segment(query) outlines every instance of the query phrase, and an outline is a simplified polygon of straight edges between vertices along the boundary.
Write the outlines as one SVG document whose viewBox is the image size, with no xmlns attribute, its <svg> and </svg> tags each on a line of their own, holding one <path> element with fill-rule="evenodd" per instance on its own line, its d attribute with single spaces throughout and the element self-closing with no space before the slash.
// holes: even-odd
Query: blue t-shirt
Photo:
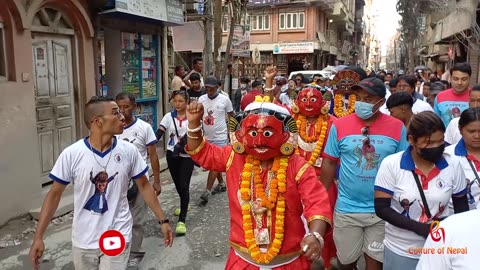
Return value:
<svg viewBox="0 0 480 270">
<path fill-rule="evenodd" d="M 365 137 L 361 131 L 366 125 L 356 114 L 353 114 L 336 120 L 331 127 L 324 153 L 324 157 L 336 160 L 340 159 L 340 164 L 338 190 L 338 196 L 335 208 L 335 211 L 342 213 L 374 213 L 374 186 L 375 178 L 381 162 L 384 158 L 392 154 L 405 150 L 408 146 L 406 139 L 406 129 L 403 123 L 399 120 L 382 113 L 375 122 L 369 126 L 369 130 L 370 146 L 364 145 L 362 141 Z"/>
</svg>

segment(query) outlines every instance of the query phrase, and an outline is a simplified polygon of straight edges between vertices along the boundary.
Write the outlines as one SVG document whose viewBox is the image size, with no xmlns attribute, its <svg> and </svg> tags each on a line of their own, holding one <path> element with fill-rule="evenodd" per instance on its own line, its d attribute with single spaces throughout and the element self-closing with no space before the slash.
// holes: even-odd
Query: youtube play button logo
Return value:
<svg viewBox="0 0 480 270">
<path fill-rule="evenodd" d="M 116 230 L 110 230 L 106 231 L 100 236 L 99 243 L 100 250 L 106 255 L 109 256 L 115 256 L 119 255 L 124 251 L 126 244 L 124 236 L 118 231 Z"/>
</svg>

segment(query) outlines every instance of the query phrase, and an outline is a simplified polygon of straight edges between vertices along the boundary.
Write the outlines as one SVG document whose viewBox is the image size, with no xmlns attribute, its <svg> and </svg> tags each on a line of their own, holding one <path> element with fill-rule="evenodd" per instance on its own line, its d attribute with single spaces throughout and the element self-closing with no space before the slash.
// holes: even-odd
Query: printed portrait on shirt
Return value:
<svg viewBox="0 0 480 270">
<path fill-rule="evenodd" d="M 215 123 L 215 119 L 213 115 L 214 113 L 214 109 L 211 107 L 209 107 L 206 111 L 207 115 L 204 118 L 204 125 L 211 126 L 213 126 Z"/>
<path fill-rule="evenodd" d="M 380 160 L 380 154 L 376 153 L 375 147 L 370 139 L 366 138 L 362 139 L 362 144 L 358 145 L 354 150 L 354 154 L 357 159 L 356 168 L 362 168 L 362 174 L 363 171 L 376 170 L 379 168 Z"/>
<path fill-rule="evenodd" d="M 93 184 L 95 188 L 95 192 L 87 202 L 83 208 L 97 214 L 102 214 L 108 211 L 108 206 L 107 201 L 105 197 L 107 191 L 108 185 L 111 181 L 113 181 L 118 174 L 118 171 L 112 176 L 108 176 L 107 172 L 103 171 L 98 172 L 93 178 L 93 169 L 90 173 L 90 180 L 92 184 Z"/>
</svg>

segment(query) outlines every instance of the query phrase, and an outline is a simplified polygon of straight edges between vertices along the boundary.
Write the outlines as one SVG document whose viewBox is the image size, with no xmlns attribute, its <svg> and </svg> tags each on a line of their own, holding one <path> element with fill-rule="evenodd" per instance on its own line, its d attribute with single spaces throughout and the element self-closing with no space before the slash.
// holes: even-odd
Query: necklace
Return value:
<svg viewBox="0 0 480 270">
<path fill-rule="evenodd" d="M 241 197 L 246 203 L 242 203 L 242 217 L 245 240 L 246 245 L 252 258 L 259 263 L 266 264 L 273 260 L 278 254 L 282 246 L 285 231 L 284 228 L 286 201 L 284 194 L 286 191 L 286 173 L 288 165 L 288 157 L 283 156 L 274 158 L 274 163 L 269 173 L 268 179 L 271 180 L 264 190 L 261 175 L 261 161 L 255 159 L 251 156 L 247 156 L 242 175 L 242 179 L 240 189 Z M 271 242 L 268 231 L 259 225 L 256 219 L 257 215 L 263 216 L 263 209 L 267 211 L 268 228 L 274 227 L 271 223 L 271 211 L 275 208 L 275 223 L 274 238 Z M 259 246 L 267 243 L 269 247 L 266 252 L 262 252 Z M 253 227 L 256 223 L 256 228 Z"/>
<path fill-rule="evenodd" d="M 307 162 L 311 165 L 315 164 L 315 163 L 322 151 L 327 134 L 326 134 L 328 127 L 328 116 L 320 116 L 317 120 L 315 126 L 315 131 L 312 136 L 308 136 L 306 128 L 306 124 L 307 120 L 305 116 L 299 115 L 297 122 L 297 126 L 299 127 L 301 139 L 308 143 L 312 143 L 316 141 L 316 145 L 314 150 L 311 155 L 310 159 Z M 299 150 L 300 146 L 298 146 L 296 150 L 296 154 L 301 154 Z"/>
<path fill-rule="evenodd" d="M 88 139 L 89 143 L 90 149 L 95 160 L 98 165 L 103 168 L 105 173 L 108 171 L 106 170 L 110 161 L 112 154 L 112 148 L 110 151 L 109 157 L 105 166 L 102 165 L 96 158 L 96 156 L 93 150 L 91 142 L 91 140 L 90 138 Z M 114 145 L 112 144 L 110 147 L 111 147 Z"/>
<path fill-rule="evenodd" d="M 355 109 L 355 102 L 356 100 L 355 95 L 351 94 L 349 97 L 348 108 L 346 111 L 343 104 L 343 95 L 339 94 L 335 94 L 334 99 L 334 114 L 339 118 L 346 116 L 347 116 L 353 113 Z"/>
</svg>

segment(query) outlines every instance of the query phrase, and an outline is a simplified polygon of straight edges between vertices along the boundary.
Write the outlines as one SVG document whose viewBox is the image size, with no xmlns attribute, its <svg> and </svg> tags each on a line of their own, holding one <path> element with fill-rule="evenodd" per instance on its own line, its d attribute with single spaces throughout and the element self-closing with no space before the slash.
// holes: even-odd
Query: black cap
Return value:
<svg viewBox="0 0 480 270">
<path fill-rule="evenodd" d="M 205 81 L 204 85 L 207 87 L 216 87 L 218 82 L 218 81 L 215 76 L 208 76 Z"/>
<path fill-rule="evenodd" d="M 366 91 L 370 94 L 381 97 L 381 98 L 385 98 L 386 94 L 386 88 L 384 82 L 377 78 L 366 78 L 361 81 L 356 85 L 352 87 L 352 90 L 357 90 L 362 89 Z"/>
</svg>

